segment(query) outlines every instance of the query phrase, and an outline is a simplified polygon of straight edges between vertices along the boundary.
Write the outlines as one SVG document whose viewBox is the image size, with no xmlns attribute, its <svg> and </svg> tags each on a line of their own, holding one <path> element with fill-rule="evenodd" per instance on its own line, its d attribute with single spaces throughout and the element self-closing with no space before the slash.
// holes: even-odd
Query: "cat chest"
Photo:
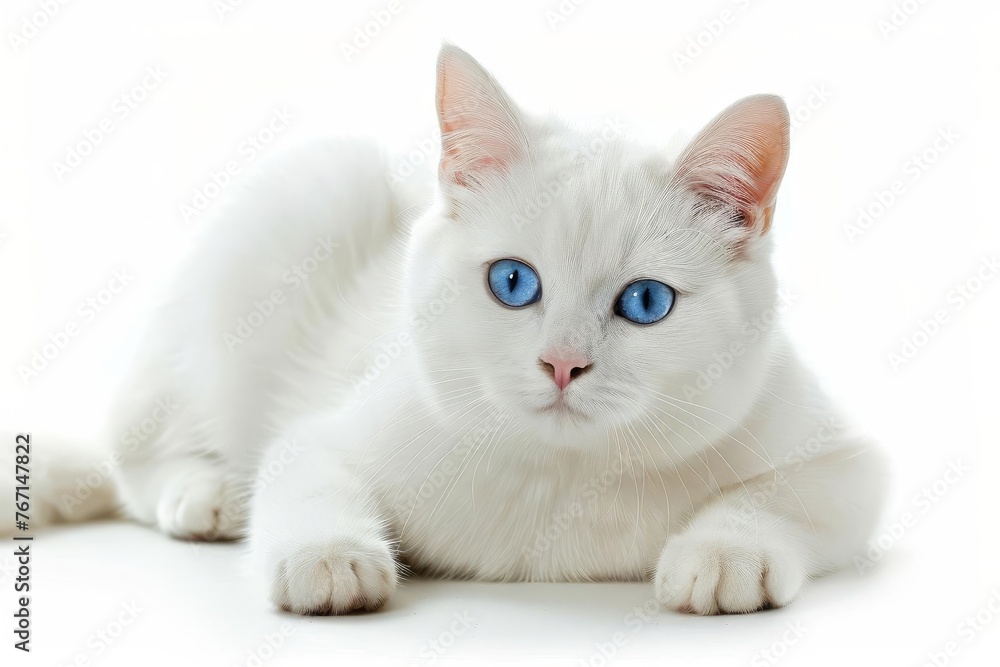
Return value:
<svg viewBox="0 0 1000 667">
<path fill-rule="evenodd" d="M 392 509 L 392 525 L 409 564 L 418 570 L 442 575 L 490 580 L 540 581 L 641 580 L 662 547 L 671 517 L 666 496 L 623 473 L 556 476 L 493 469 L 489 472 L 448 475 L 446 470 L 432 469 L 423 481 L 398 490 Z"/>
</svg>

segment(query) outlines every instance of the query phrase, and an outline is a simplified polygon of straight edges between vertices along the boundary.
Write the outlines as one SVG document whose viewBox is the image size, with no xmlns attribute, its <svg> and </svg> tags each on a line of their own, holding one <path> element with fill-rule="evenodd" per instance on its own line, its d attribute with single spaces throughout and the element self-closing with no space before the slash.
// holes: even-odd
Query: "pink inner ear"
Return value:
<svg viewBox="0 0 1000 667">
<path fill-rule="evenodd" d="M 514 160 L 523 153 L 524 140 L 518 112 L 507 96 L 492 77 L 467 53 L 451 45 L 445 45 L 439 55 L 437 85 L 437 107 L 442 136 L 442 149 L 440 171 L 442 179 L 463 186 L 469 186 L 482 180 L 484 176 L 504 172 Z"/>
<path fill-rule="evenodd" d="M 747 225 L 762 233 L 769 227 L 774 202 L 788 159 L 789 116 L 783 101 L 776 96 L 760 95 L 740 100 L 719 114 L 692 142 L 678 159 L 674 179 L 695 190 L 717 199 L 733 207 L 743 215 Z"/>
</svg>

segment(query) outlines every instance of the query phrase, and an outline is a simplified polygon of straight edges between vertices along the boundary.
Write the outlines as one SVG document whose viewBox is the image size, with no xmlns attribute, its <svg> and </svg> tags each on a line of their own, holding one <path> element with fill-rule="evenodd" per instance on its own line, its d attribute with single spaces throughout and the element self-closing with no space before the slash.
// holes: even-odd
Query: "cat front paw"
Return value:
<svg viewBox="0 0 1000 667">
<path fill-rule="evenodd" d="M 389 599 L 397 584 L 396 564 L 391 554 L 389 544 L 381 539 L 361 539 L 341 538 L 323 543 L 309 544 L 290 549 L 285 553 L 272 553 L 267 556 L 270 571 L 269 600 L 279 609 L 305 615 L 338 615 L 360 610 L 371 611 L 378 609 Z"/>
<path fill-rule="evenodd" d="M 723 613 L 747 613 L 767 608 L 787 605 L 797 594 L 806 578 L 800 557 L 791 546 L 775 543 L 764 545 L 759 541 L 739 537 L 721 530 L 716 532 L 690 531 L 669 538 L 658 562 L 654 584 L 657 598 L 663 604 L 678 611 L 707 615 Z"/>
<path fill-rule="evenodd" d="M 234 491 L 235 485 L 228 483 L 223 474 L 215 469 L 178 474 L 167 483 L 157 505 L 157 524 L 161 531 L 179 539 L 208 541 L 237 539 L 242 535 L 245 523 L 245 502 L 240 502 Z"/>
</svg>

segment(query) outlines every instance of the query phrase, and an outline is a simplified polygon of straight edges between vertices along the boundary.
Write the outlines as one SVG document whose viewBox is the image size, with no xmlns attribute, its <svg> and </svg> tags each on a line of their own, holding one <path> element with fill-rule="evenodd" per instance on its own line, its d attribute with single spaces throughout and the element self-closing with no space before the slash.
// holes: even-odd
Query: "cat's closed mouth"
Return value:
<svg viewBox="0 0 1000 667">
<path fill-rule="evenodd" d="M 540 414 L 553 414 L 562 416 L 567 418 L 585 420 L 589 421 L 593 418 L 589 415 L 568 405 L 566 401 L 560 396 L 553 402 L 536 410 Z"/>
</svg>

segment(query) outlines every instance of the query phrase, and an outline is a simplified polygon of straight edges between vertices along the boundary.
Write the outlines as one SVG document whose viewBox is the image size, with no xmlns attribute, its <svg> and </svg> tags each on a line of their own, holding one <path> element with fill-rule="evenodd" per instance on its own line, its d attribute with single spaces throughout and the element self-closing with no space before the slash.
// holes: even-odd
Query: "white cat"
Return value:
<svg viewBox="0 0 1000 667">
<path fill-rule="evenodd" d="M 446 44 L 437 63 L 437 106 L 443 139 L 438 183 L 427 211 L 412 225 L 405 220 L 422 202 L 389 188 L 385 158 L 368 142 L 349 140 L 319 142 L 291 152 L 233 193 L 148 333 L 145 350 L 116 410 L 120 497 L 126 514 L 180 538 L 248 538 L 260 586 L 275 606 L 307 615 L 377 608 L 389 598 L 404 570 L 498 581 L 652 580 L 657 597 L 672 608 L 704 614 L 750 611 L 789 603 L 807 579 L 841 566 L 864 546 L 882 503 L 885 471 L 879 451 L 844 424 L 772 321 L 777 293 L 768 231 L 788 154 L 789 118 L 782 100 L 766 95 L 744 98 L 721 113 L 674 160 L 611 131 L 578 132 L 555 120 L 527 117 L 469 54 Z"/>
</svg>

